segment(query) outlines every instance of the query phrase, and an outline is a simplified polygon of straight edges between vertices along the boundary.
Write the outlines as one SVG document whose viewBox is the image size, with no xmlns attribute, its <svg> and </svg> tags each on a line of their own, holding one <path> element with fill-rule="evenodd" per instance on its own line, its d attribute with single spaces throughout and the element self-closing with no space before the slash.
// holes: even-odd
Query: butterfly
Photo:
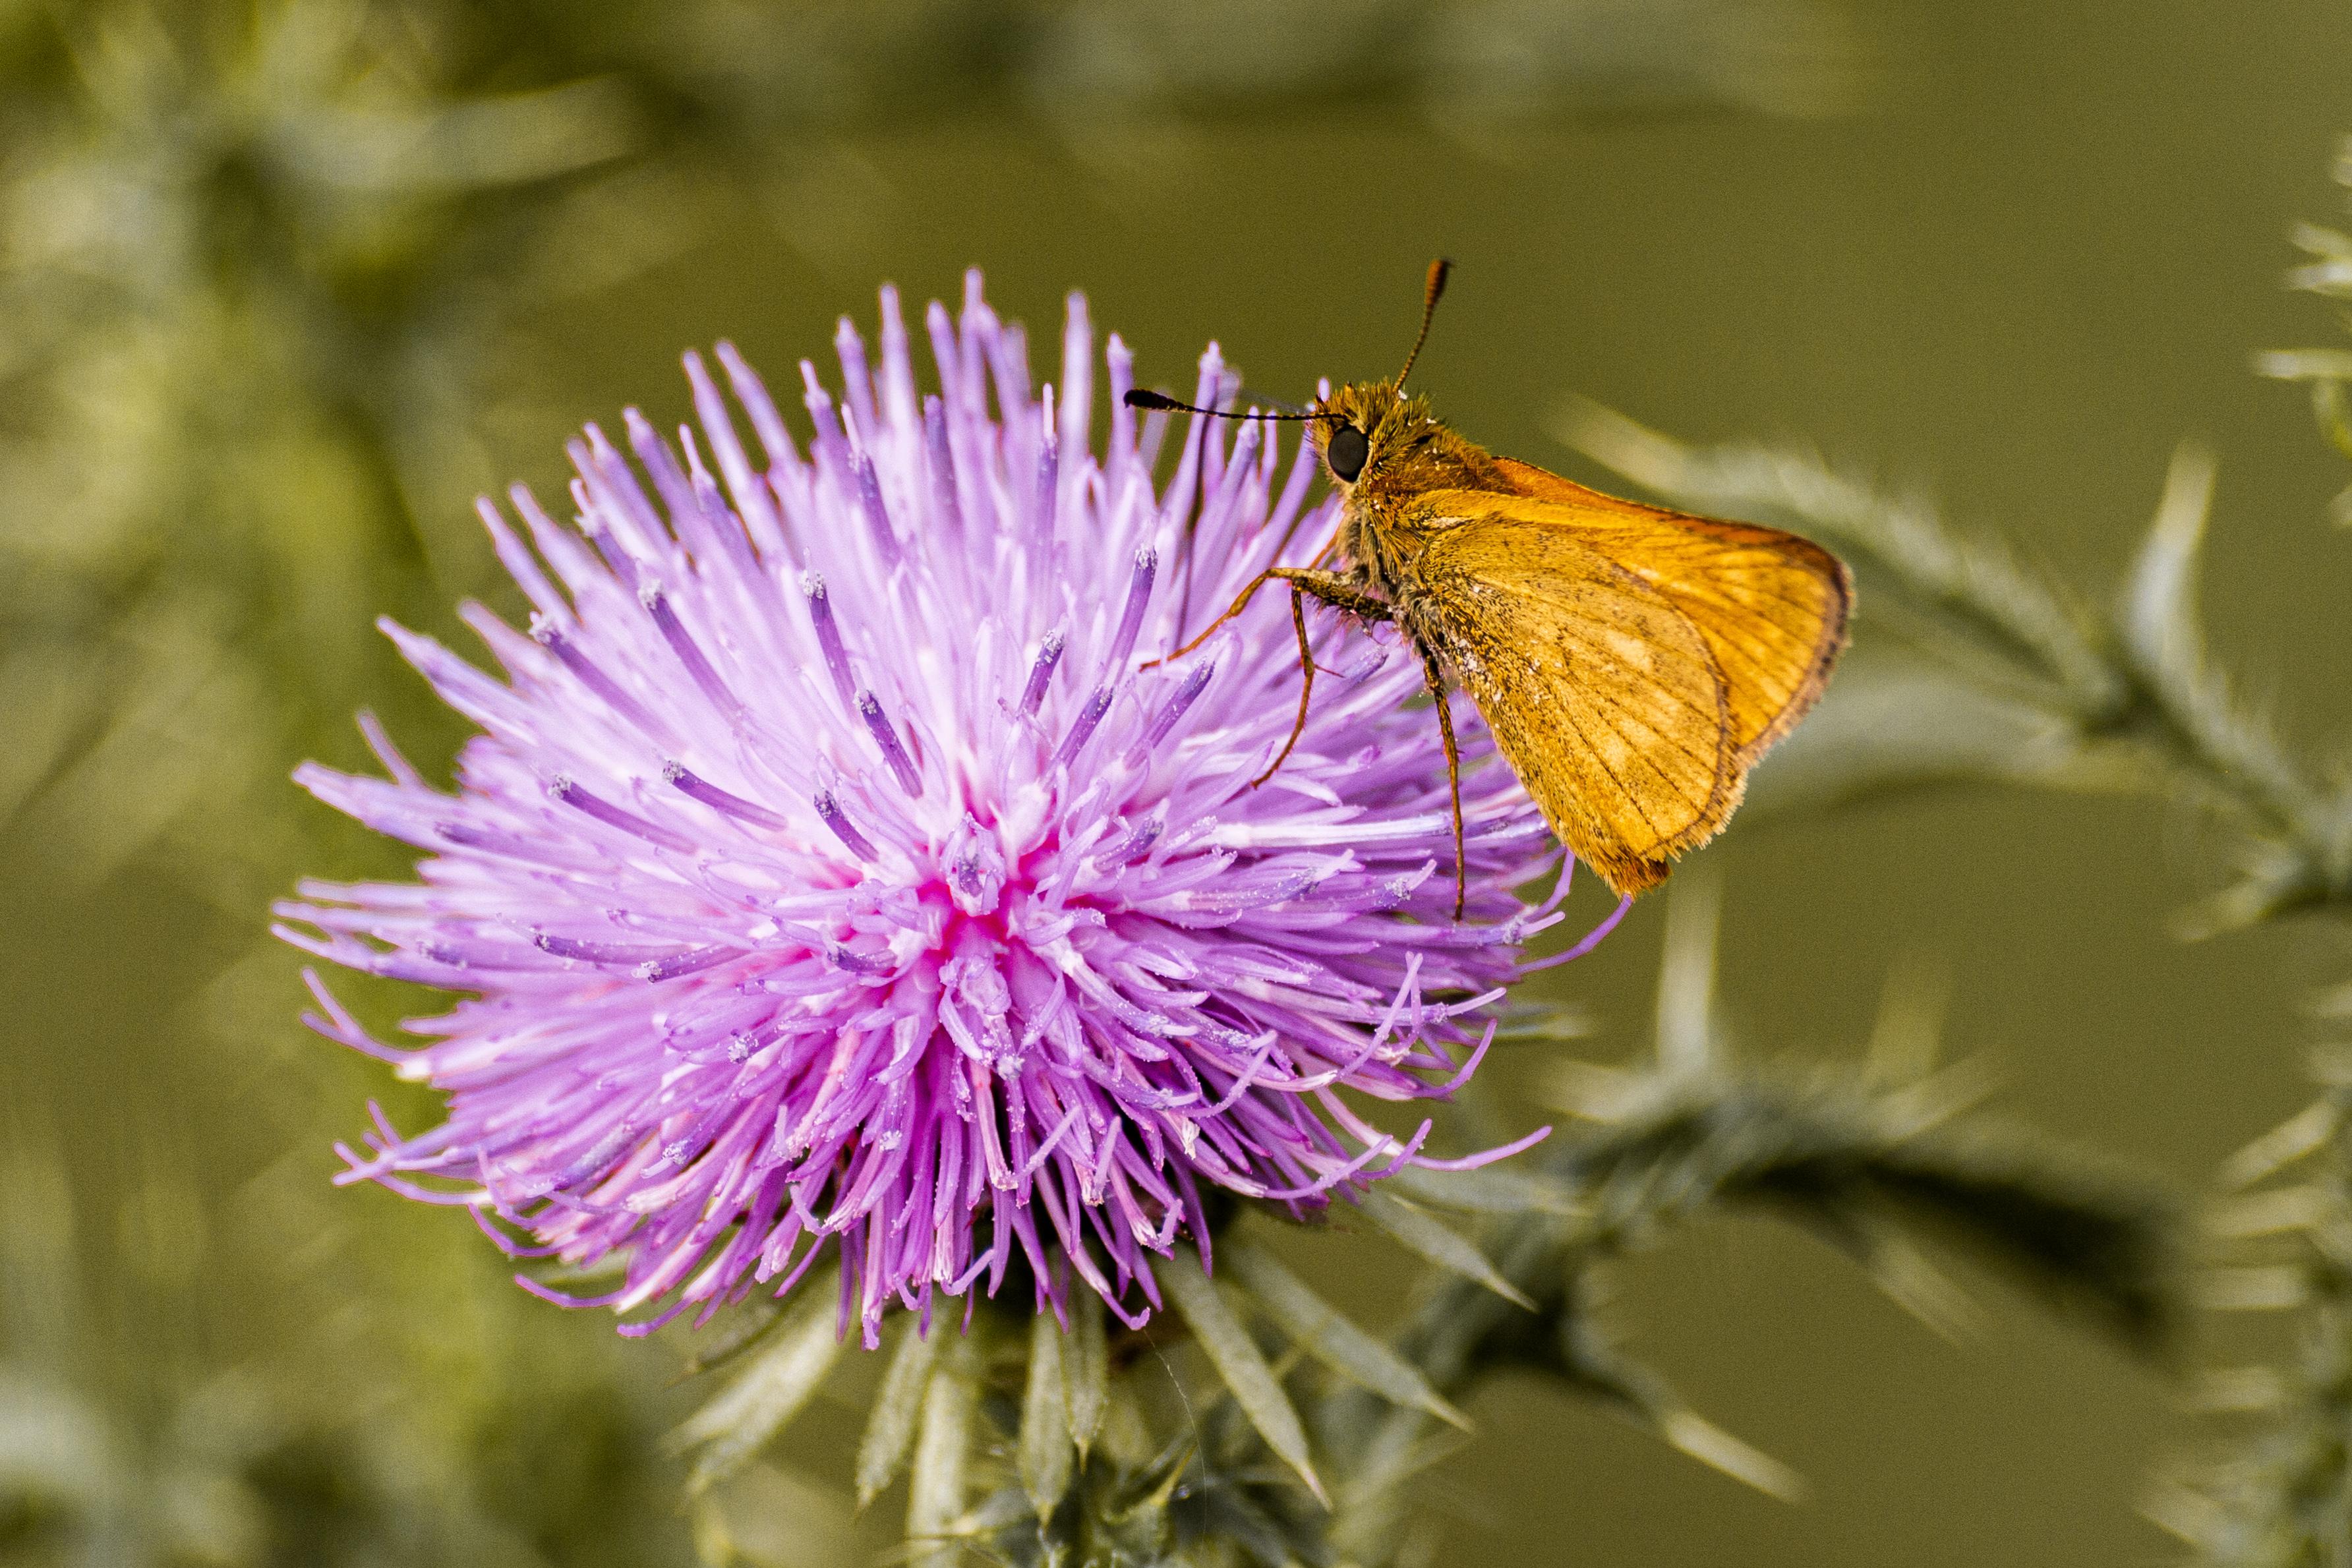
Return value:
<svg viewBox="0 0 2352 1568">
<path fill-rule="evenodd" d="M 1270 582 L 1286 583 L 1303 671 L 1298 712 L 1289 738 L 1258 784 L 1278 769 L 1304 730 L 1317 667 L 1308 648 L 1304 602 L 1311 598 L 1362 621 L 1394 622 L 1418 653 L 1442 734 L 1452 796 L 1456 919 L 1467 897 L 1458 752 L 1445 686 L 1449 670 L 1471 696 L 1497 746 L 1561 841 L 1623 897 L 1661 883 L 1675 858 L 1713 838 L 1740 801 L 1750 768 L 1816 703 L 1844 645 L 1853 591 L 1846 567 L 1821 546 L 1778 529 L 1703 517 L 1608 496 L 1528 464 L 1490 455 L 1434 417 L 1426 398 L 1403 392 L 1451 268 L 1442 258 L 1429 268 L 1420 334 L 1394 379 L 1344 384 L 1301 413 L 1232 414 L 1138 390 L 1126 394 L 1131 406 L 1303 422 L 1342 504 L 1336 533 L 1307 567 L 1273 567 L 1254 580 L 1218 620 L 1169 658 L 1188 654 Z"/>
</svg>

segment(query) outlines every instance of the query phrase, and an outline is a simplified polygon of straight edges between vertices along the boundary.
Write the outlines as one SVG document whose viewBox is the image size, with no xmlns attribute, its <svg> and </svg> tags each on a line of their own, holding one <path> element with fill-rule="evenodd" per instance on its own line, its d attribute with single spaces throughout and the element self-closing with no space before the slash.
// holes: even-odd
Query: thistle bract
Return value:
<svg viewBox="0 0 2352 1568">
<path fill-rule="evenodd" d="M 1514 892 L 1557 862 L 1542 823 L 1464 704 L 1470 900 L 1455 922 L 1446 776 L 1416 656 L 1390 633 L 1318 621 L 1316 706 L 1297 749 L 1258 788 L 1297 712 L 1299 668 L 1285 607 L 1273 593 L 1186 658 L 1143 667 L 1200 630 L 1264 566 L 1309 559 L 1330 532 L 1330 506 L 1308 507 L 1313 455 L 1257 422 L 1140 420 L 1122 404 L 1131 356 L 1109 340 L 1108 447 L 1092 447 L 1097 361 L 1084 300 L 1070 300 L 1058 389 L 1034 390 L 1024 334 L 991 313 L 972 277 L 959 317 L 934 303 L 926 321 L 939 392 L 923 394 L 894 293 L 884 290 L 878 364 L 845 319 L 838 402 L 802 364 L 811 441 L 798 445 L 758 376 L 730 349 L 686 360 L 697 420 L 671 444 L 632 411 L 623 453 L 593 426 L 572 447 L 573 528 L 557 525 L 522 488 L 482 520 L 532 611 L 529 633 L 466 606 L 503 679 L 396 625 L 384 630 L 446 701 L 477 725 L 450 793 L 435 789 L 363 719 L 388 779 L 305 766 L 296 778 L 324 801 L 426 852 L 415 884 L 309 884 L 279 912 L 287 939 L 348 967 L 468 994 L 402 1050 L 373 1040 L 313 977 L 317 1028 L 446 1092 L 441 1124 L 404 1134 L 381 1118 L 343 1176 L 467 1207 L 509 1250 L 583 1266 L 624 1260 L 621 1288 L 595 1299 L 652 1323 L 761 1288 L 780 1293 L 832 1247 L 868 1343 L 892 1298 L 917 1311 L 1022 1272 L 1057 1310 L 1073 1274 L 1135 1323 L 1157 1303 L 1146 1254 L 1208 1237 L 1206 1190 L 1303 1207 L 1427 1155 L 1363 1118 L 1348 1094 L 1398 1101 L 1444 1093 L 1473 1067 L 1523 938 L 1556 916 Z M 1200 363 L 1198 402 L 1232 393 L 1213 346 Z"/>
</svg>

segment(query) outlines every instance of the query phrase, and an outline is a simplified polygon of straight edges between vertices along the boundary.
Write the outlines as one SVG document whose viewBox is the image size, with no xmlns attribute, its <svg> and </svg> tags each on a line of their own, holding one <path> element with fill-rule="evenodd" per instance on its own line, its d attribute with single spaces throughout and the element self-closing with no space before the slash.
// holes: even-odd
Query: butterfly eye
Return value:
<svg viewBox="0 0 2352 1568">
<path fill-rule="evenodd" d="M 1326 459 L 1334 475 L 1341 481 L 1352 483 L 1359 477 L 1368 458 L 1369 444 L 1364 433 L 1351 424 L 1342 424 L 1329 436 L 1326 450 Z"/>
</svg>

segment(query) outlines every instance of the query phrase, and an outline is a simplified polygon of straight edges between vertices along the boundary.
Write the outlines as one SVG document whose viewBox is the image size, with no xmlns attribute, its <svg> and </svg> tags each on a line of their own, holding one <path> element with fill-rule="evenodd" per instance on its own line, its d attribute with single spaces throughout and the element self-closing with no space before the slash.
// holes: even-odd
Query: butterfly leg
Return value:
<svg viewBox="0 0 2352 1568">
<path fill-rule="evenodd" d="M 1453 915 L 1457 922 L 1462 918 L 1466 904 L 1466 863 L 1464 819 L 1461 806 L 1458 748 L 1442 672 L 1436 656 L 1429 647 L 1416 641 L 1416 646 L 1423 660 L 1426 682 L 1438 717 L 1447 769 L 1451 802 L 1455 860 L 1456 895 Z"/>
<path fill-rule="evenodd" d="M 1393 619 L 1394 608 L 1391 603 L 1366 591 L 1342 573 L 1307 569 L 1277 567 L 1270 570 L 1267 576 L 1292 583 L 1295 591 L 1301 591 L 1328 604 L 1366 622 L 1384 622 Z"/>
<path fill-rule="evenodd" d="M 1302 683 L 1297 712 L 1293 727 L 1282 748 L 1266 769 L 1250 783 L 1253 789 L 1262 785 L 1278 770 L 1303 733 L 1317 666 L 1309 644 L 1304 613 L 1305 593 L 1295 581 L 1290 589 L 1290 611 L 1301 662 Z"/>
<path fill-rule="evenodd" d="M 1310 648 L 1304 617 L 1304 599 L 1307 594 L 1366 621 L 1384 621 L 1392 618 L 1392 608 L 1385 601 L 1365 592 L 1339 574 L 1306 569 L 1276 568 L 1265 575 L 1288 581 L 1291 591 L 1291 614 L 1301 662 L 1302 685 L 1297 714 L 1288 738 L 1268 768 L 1251 783 L 1254 789 L 1277 772 L 1303 733 L 1317 665 Z"/>
<path fill-rule="evenodd" d="M 1209 624 L 1201 633 L 1171 653 L 1145 663 L 1138 668 L 1147 669 L 1184 657 L 1198 647 L 1228 621 L 1239 615 L 1261 588 L 1282 573 L 1280 569 L 1269 569 L 1252 580 L 1243 590 L 1227 610 Z"/>
</svg>

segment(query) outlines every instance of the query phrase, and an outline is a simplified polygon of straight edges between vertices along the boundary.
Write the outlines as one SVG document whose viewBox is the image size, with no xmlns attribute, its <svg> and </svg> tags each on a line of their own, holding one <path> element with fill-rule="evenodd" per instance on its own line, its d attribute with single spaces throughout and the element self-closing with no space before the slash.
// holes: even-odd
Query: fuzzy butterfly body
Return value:
<svg viewBox="0 0 2352 1568">
<path fill-rule="evenodd" d="M 1822 548 L 1777 529 L 1709 519 L 1609 497 L 1528 465 L 1491 455 L 1434 418 L 1425 398 L 1402 394 L 1403 371 L 1392 381 L 1349 383 L 1318 402 L 1303 417 L 1343 502 L 1339 530 L 1312 567 L 1273 569 L 1237 599 L 1231 616 L 1267 580 L 1287 581 L 1304 666 L 1299 723 L 1304 726 L 1315 668 L 1307 652 L 1303 598 L 1312 597 L 1363 619 L 1394 621 L 1419 651 L 1432 691 L 1442 695 L 1449 670 L 1472 697 L 1501 750 L 1564 843 L 1622 895 L 1663 882 L 1674 858 L 1713 837 L 1739 801 L 1749 768 L 1816 702 L 1843 646 L 1853 590 L 1845 567 Z M 1423 332 L 1446 275 L 1443 262 L 1432 268 Z M 1438 701 L 1450 768 L 1459 774 L 1449 711 Z M 1465 874 L 1455 778 L 1457 912 Z M 1139 403 L 1167 404 L 1154 394 L 1129 394 Z"/>
</svg>

